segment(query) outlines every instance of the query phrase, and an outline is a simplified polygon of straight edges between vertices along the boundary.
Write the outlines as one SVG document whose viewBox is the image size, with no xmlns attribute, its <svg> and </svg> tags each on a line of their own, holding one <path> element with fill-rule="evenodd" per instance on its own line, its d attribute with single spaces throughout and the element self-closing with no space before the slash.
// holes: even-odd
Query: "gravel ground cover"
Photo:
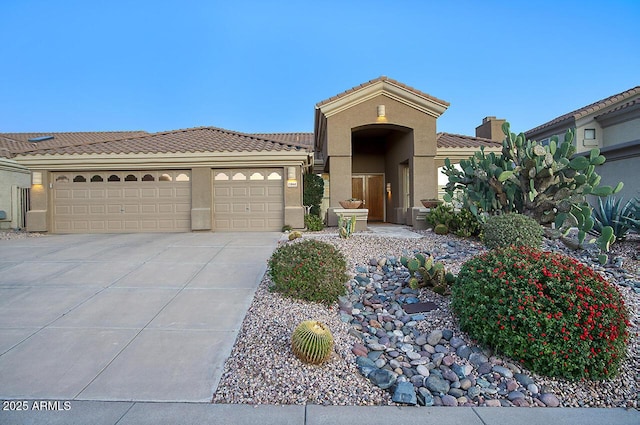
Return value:
<svg viewBox="0 0 640 425">
<path fill-rule="evenodd" d="M 389 391 L 381 390 L 358 371 L 353 346 L 363 341 L 357 337 L 358 333 L 351 325 L 342 321 L 337 303 L 330 307 L 283 298 L 278 294 L 269 292 L 269 279 L 267 275 L 258 287 L 255 297 L 241 328 L 231 355 L 226 364 L 220 383 L 212 399 L 216 403 L 280 404 L 385 405 L 394 405 Z M 532 377 L 541 390 L 555 395 L 562 407 L 618 407 L 637 408 L 640 404 L 640 345 L 637 340 L 640 329 L 640 295 L 632 285 L 640 280 L 638 265 L 638 252 L 640 237 L 633 235 L 624 242 L 613 245 L 611 256 L 617 266 L 603 268 L 593 265 L 619 288 L 631 313 L 631 338 L 627 357 L 617 378 L 610 381 L 570 381 L 539 376 L 523 369 L 522 373 Z M 417 250 L 430 252 L 455 273 L 466 260 L 485 250 L 480 242 L 448 236 L 440 236 L 428 231 L 418 231 L 423 237 L 419 239 L 401 239 L 381 237 L 371 233 L 357 234 L 347 240 L 339 238 L 330 231 L 305 233 L 304 238 L 317 237 L 338 247 L 347 257 L 352 277 L 356 275 L 356 268 L 364 266 L 371 267 L 372 260 L 393 256 L 399 258 L 403 253 Z M 289 345 L 291 333 L 300 322 L 309 319 L 319 320 L 327 324 L 333 333 L 336 345 L 334 353 L 330 361 L 320 366 L 310 366 L 299 361 L 292 353 Z M 419 322 L 416 327 L 425 335 L 435 330 L 448 329 L 472 346 L 473 340 L 459 330 L 456 319 L 450 311 L 448 299 L 423 288 L 419 295 L 420 301 L 433 301 L 439 308 L 426 314 L 426 319 Z M 590 262 L 589 251 L 571 251 L 558 242 L 545 241 L 545 249 L 562 251 L 585 262 Z M 512 405 L 504 395 L 500 403 L 492 404 L 495 400 L 476 399 L 475 405 Z M 491 360 L 493 364 L 512 364 L 517 362 L 493 356 Z M 544 405 L 538 398 L 526 405 Z"/>
</svg>

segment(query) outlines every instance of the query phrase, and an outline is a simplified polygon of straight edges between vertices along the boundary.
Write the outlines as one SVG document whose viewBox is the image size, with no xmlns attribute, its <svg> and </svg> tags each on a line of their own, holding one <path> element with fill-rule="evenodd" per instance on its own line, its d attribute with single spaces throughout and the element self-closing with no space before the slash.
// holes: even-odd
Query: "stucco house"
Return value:
<svg viewBox="0 0 640 425">
<path fill-rule="evenodd" d="M 632 197 L 640 197 L 640 85 L 598 101 L 568 113 L 564 114 L 525 132 L 528 139 L 544 142 L 556 135 L 563 142 L 566 130 L 570 128 L 575 129 L 574 143 L 578 153 L 587 152 L 594 148 L 599 148 L 601 152 L 607 159 L 605 163 L 597 169 L 602 178 L 601 184 L 615 186 L 620 180 L 626 185 L 618 195 L 628 199 Z"/>
<path fill-rule="evenodd" d="M 0 133 L 0 157 L 14 165 L 23 178 L 19 185 L 29 186 L 29 203 L 25 209 L 27 230 L 63 233 L 206 231 L 280 231 L 284 224 L 303 229 L 305 208 L 302 202 L 302 176 L 306 173 L 322 174 L 327 184 L 326 218 L 331 226 L 337 224 L 337 214 L 345 213 L 339 202 L 356 196 L 365 203 L 356 211 L 345 211 L 359 216 L 360 229 L 368 220 L 420 226 L 426 210 L 419 201 L 437 197 L 438 171 L 447 157 L 455 161 L 468 157 L 482 146 L 499 152 L 501 144 L 491 137 L 475 137 L 436 132 L 436 120 L 450 106 L 447 102 L 384 76 L 360 85 L 316 104 L 314 133 L 275 133 L 251 134 L 211 127 L 204 127 L 155 133 L 139 132 L 55 133 Z M 11 208 L 0 194 L 0 210 Z"/>
</svg>

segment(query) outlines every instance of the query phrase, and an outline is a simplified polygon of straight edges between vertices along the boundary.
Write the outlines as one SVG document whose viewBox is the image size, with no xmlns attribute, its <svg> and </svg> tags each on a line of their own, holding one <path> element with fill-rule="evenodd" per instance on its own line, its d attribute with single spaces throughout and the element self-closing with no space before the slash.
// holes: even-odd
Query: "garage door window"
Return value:
<svg viewBox="0 0 640 425">
<path fill-rule="evenodd" d="M 137 177 L 131 174 L 130 174 L 125 177 L 125 181 L 137 181 Z"/>
<path fill-rule="evenodd" d="M 142 179 L 142 181 L 155 181 L 154 177 L 153 176 L 149 174 L 145 174 Z"/>
<path fill-rule="evenodd" d="M 73 182 L 86 182 L 86 178 L 85 177 L 81 175 L 78 175 L 74 177 Z"/>
<path fill-rule="evenodd" d="M 103 182 L 103 178 L 99 175 L 95 175 L 91 178 L 91 182 Z"/>
</svg>

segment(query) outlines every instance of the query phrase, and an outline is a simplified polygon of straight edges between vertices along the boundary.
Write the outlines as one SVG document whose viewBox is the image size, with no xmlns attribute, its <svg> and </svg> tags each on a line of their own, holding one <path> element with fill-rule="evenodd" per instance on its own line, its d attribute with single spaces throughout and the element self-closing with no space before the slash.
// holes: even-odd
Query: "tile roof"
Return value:
<svg viewBox="0 0 640 425">
<path fill-rule="evenodd" d="M 235 132 L 213 127 L 200 127 L 195 128 L 148 134 L 137 137 L 78 145 L 38 149 L 23 153 L 24 155 L 43 154 L 59 155 L 72 154 L 118 154 L 141 153 L 174 153 L 217 152 L 264 151 L 282 151 L 309 150 L 308 146 L 268 139 L 249 134 Z"/>
<path fill-rule="evenodd" d="M 292 143 L 312 148 L 314 145 L 314 132 L 295 132 L 293 133 L 251 133 L 252 136 L 260 137 L 265 139 L 272 140 L 285 143 Z"/>
<path fill-rule="evenodd" d="M 469 148 L 490 147 L 502 147 L 502 143 L 494 141 L 490 139 L 481 138 L 463 135 L 440 132 L 437 135 L 437 148 Z"/>
<path fill-rule="evenodd" d="M 88 144 L 128 138 L 139 137 L 150 134 L 144 131 L 112 131 L 108 132 L 50 132 L 28 133 L 0 133 L 0 156 L 12 156 L 30 151 Z M 46 138 L 47 139 L 35 142 L 30 139 Z"/>
<path fill-rule="evenodd" d="M 316 108 L 348 95 L 361 89 L 382 81 L 383 82 L 389 82 L 389 83 L 403 88 L 419 96 L 428 98 L 438 103 L 448 106 L 450 105 L 450 103 L 435 97 L 404 84 L 398 81 L 385 76 L 381 76 L 377 78 L 361 84 L 336 95 L 322 101 L 316 104 Z"/>
<path fill-rule="evenodd" d="M 600 111 L 607 112 L 602 110 L 634 96 L 640 95 L 640 86 L 635 87 L 630 89 L 606 98 L 558 117 L 541 125 L 527 131 L 524 133 L 529 137 L 528 135 L 571 119 L 577 120 L 583 117 Z"/>
</svg>

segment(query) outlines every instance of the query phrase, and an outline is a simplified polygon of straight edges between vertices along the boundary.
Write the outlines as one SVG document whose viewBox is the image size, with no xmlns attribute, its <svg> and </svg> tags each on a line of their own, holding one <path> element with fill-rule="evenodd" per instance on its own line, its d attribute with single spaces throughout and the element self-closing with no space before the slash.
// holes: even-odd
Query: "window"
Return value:
<svg viewBox="0 0 640 425">
<path fill-rule="evenodd" d="M 245 180 L 246 180 L 246 175 L 240 172 L 238 172 L 233 175 L 232 180 L 236 181 Z"/>
<path fill-rule="evenodd" d="M 216 172 L 215 174 L 215 178 L 213 178 L 217 181 L 227 181 L 229 180 L 229 176 L 227 173 L 223 172 Z"/>
<path fill-rule="evenodd" d="M 596 138 L 596 129 L 592 129 L 594 128 L 590 129 L 585 129 L 584 132 L 584 139 L 587 140 L 595 140 Z"/>
<path fill-rule="evenodd" d="M 263 174 L 258 172 L 254 172 L 250 177 L 249 179 L 252 180 L 264 180 L 264 178 Z"/>
<path fill-rule="evenodd" d="M 108 179 L 109 182 L 117 182 L 121 181 L 120 177 L 116 175 L 110 175 Z"/>
<path fill-rule="evenodd" d="M 86 178 L 85 177 L 81 175 L 78 175 L 74 177 L 73 182 L 86 182 Z"/>
<path fill-rule="evenodd" d="M 148 174 L 145 174 L 142 179 L 142 181 L 155 181 L 155 179 L 152 175 Z"/>
<path fill-rule="evenodd" d="M 125 181 L 137 181 L 137 177 L 131 174 L 130 174 L 125 177 Z"/>
<path fill-rule="evenodd" d="M 58 176 L 56 179 L 56 183 L 67 183 L 69 182 L 69 178 L 65 175 L 61 175 L 63 176 Z"/>
<path fill-rule="evenodd" d="M 282 180 L 282 175 L 277 172 L 273 172 L 268 175 L 267 180 Z"/>
<path fill-rule="evenodd" d="M 95 175 L 91 178 L 91 182 L 102 182 L 104 181 L 101 175 Z"/>
<path fill-rule="evenodd" d="M 162 174 L 159 179 L 159 181 L 172 181 L 172 177 L 168 174 Z"/>
<path fill-rule="evenodd" d="M 181 173 L 177 175 L 176 180 L 177 182 L 186 181 L 190 181 L 190 179 L 188 175 L 184 173 Z"/>
</svg>

